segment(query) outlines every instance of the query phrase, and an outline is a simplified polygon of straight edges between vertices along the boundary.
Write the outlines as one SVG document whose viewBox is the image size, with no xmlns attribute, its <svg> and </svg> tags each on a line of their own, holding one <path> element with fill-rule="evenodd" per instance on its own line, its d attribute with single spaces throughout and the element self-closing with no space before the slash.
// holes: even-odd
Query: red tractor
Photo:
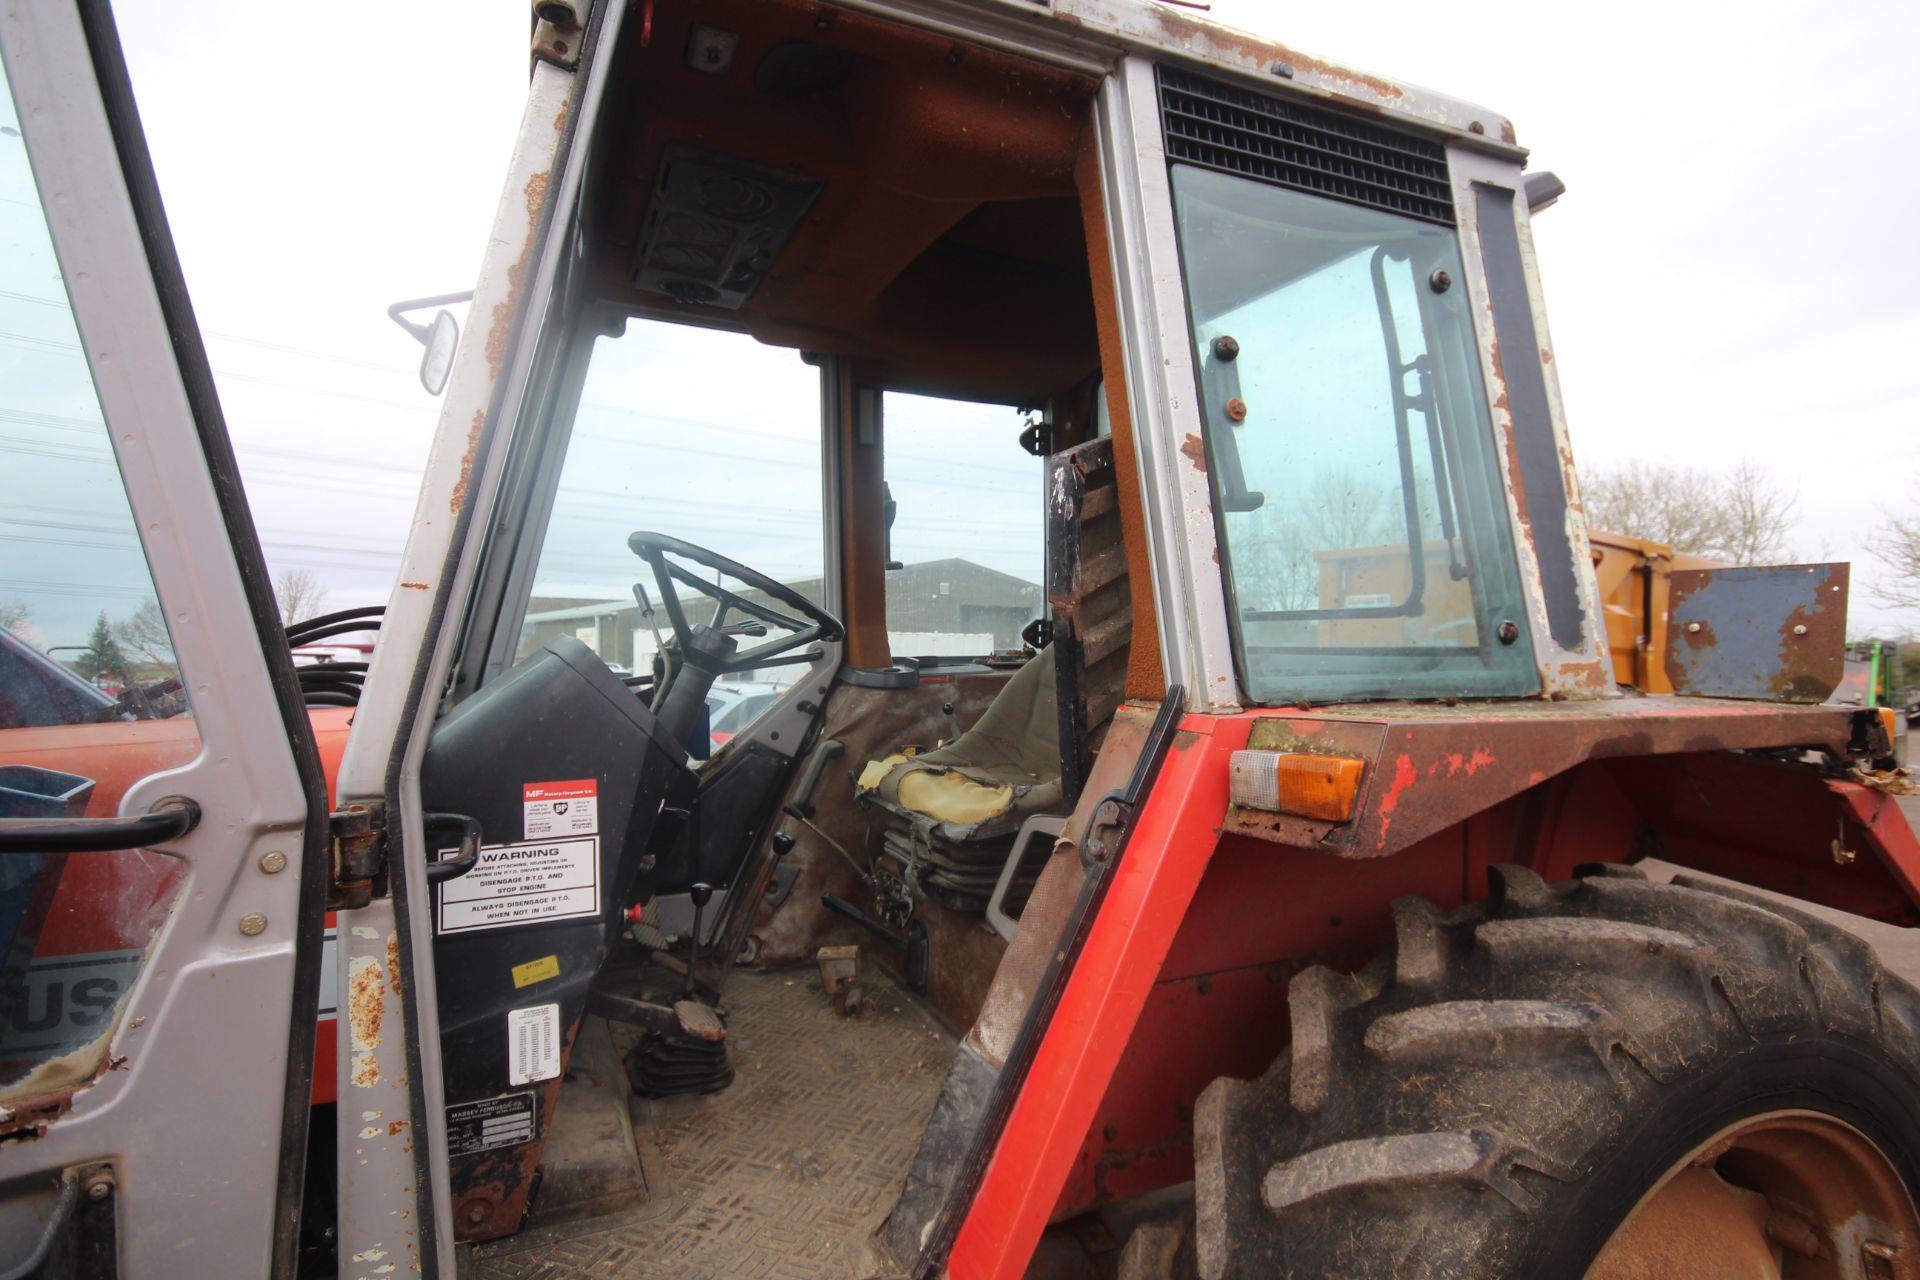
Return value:
<svg viewBox="0 0 1920 1280">
<path fill-rule="evenodd" d="M 0 1270 L 10 1275 L 1099 1277 L 1920 1277 L 1920 999 L 1867 939 L 1920 921 L 1920 862 L 1879 712 L 1826 703 L 1844 658 L 1846 566 L 1706 568 L 1597 561 L 1585 526 L 1533 254 L 1530 213 L 1559 194 L 1498 114 L 1151 6 L 1108 0 L 546 0 L 535 6 L 528 109 L 457 356 L 451 322 L 421 327 L 446 403 L 388 606 L 281 628 L 103 2 L 5 8 L 3 328 L 53 353 L 6 383 L 9 581 L 29 584 L 0 671 Z M 53 656 L 99 629 L 152 642 L 118 696 Z M 294 663 L 373 625 L 377 646 Z"/>
</svg>

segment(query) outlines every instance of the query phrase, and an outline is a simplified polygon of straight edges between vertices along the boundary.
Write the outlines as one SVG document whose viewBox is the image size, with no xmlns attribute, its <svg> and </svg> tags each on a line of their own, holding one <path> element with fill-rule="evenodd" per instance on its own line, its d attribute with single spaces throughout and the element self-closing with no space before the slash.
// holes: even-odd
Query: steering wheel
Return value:
<svg viewBox="0 0 1920 1280">
<path fill-rule="evenodd" d="M 629 535 L 629 548 L 651 566 L 673 634 L 683 656 L 718 676 L 776 664 L 773 660 L 818 641 L 838 641 L 845 633 L 841 621 L 790 587 L 715 552 L 660 533 L 641 531 Z M 706 633 L 709 637 L 728 627 L 726 619 L 730 610 L 790 633 L 730 654 L 699 642 L 681 604 L 676 581 L 715 601 L 718 608 Z M 791 613 L 746 598 L 670 559 L 671 555 L 744 583 Z M 726 634 L 744 633 L 750 624 Z"/>
</svg>

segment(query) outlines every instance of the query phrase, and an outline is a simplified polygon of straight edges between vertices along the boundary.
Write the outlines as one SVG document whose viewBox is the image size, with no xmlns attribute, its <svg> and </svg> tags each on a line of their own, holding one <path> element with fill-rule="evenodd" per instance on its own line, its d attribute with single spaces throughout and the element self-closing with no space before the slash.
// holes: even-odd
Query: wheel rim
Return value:
<svg viewBox="0 0 1920 1280">
<path fill-rule="evenodd" d="M 1920 1220 L 1900 1175 L 1879 1148 L 1860 1132 L 1826 1114 L 1785 1110 L 1751 1118 L 1722 1130 L 1673 1165 L 1640 1200 L 1587 1272 L 1586 1280 L 1639 1280 L 1683 1276 L 1698 1280 L 1920 1280 Z"/>
</svg>

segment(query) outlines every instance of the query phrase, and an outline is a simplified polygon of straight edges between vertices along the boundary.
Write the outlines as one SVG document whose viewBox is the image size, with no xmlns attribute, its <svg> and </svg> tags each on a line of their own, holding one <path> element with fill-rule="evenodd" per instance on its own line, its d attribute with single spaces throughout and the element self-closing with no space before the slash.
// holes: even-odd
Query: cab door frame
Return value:
<svg viewBox="0 0 1920 1280">
<path fill-rule="evenodd" d="M 0 1147 L 0 1179 L 9 1195 L 87 1164 L 97 1171 L 88 1191 L 112 1203 L 119 1271 L 146 1276 L 200 1275 L 211 1265 L 253 1274 L 294 1275 L 321 967 L 327 836 L 323 772 L 160 200 L 107 3 L 0 0 L 0 42 L 43 208 L 97 397 L 187 688 L 202 749 L 190 763 L 140 779 L 123 797 L 121 815 L 143 814 L 166 796 L 190 797 L 202 812 L 197 828 L 157 849 L 185 863 L 188 877 L 122 1006 L 100 1070 L 60 1096 L 37 1098 L 32 1135 Z M 24 1103 L 0 1116 L 17 1126 Z"/>
<path fill-rule="evenodd" d="M 596 56 L 618 43 L 625 5 L 546 6 L 565 22 L 536 18 L 529 94 L 469 312 L 472 327 L 455 358 L 405 549 L 336 782 L 336 803 L 383 811 L 390 895 L 337 915 L 336 979 L 346 1007 L 337 1057 L 338 1253 L 343 1258 L 377 1256 L 431 1277 L 454 1274 L 453 1232 L 431 907 L 420 777 L 427 740 L 447 690 L 488 524 L 493 518 L 509 447 L 538 386 L 537 363 L 564 335 L 550 322 L 574 244 L 566 230 L 584 180 L 578 141 L 591 137 L 606 87 L 609 58 Z"/>
</svg>

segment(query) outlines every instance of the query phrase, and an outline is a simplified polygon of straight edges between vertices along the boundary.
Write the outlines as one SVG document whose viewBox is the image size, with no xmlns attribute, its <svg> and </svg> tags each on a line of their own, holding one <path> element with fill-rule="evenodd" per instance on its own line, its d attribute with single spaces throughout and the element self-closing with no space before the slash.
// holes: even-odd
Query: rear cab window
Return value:
<svg viewBox="0 0 1920 1280">
<path fill-rule="evenodd" d="M 1022 629 L 1044 613 L 1044 548 L 1043 465 L 1019 441 L 1032 416 L 1015 408 L 888 391 L 883 400 L 886 486 L 890 502 L 886 599 L 887 636 L 894 657 L 935 662 L 974 659 L 1023 648 Z"/>
</svg>

